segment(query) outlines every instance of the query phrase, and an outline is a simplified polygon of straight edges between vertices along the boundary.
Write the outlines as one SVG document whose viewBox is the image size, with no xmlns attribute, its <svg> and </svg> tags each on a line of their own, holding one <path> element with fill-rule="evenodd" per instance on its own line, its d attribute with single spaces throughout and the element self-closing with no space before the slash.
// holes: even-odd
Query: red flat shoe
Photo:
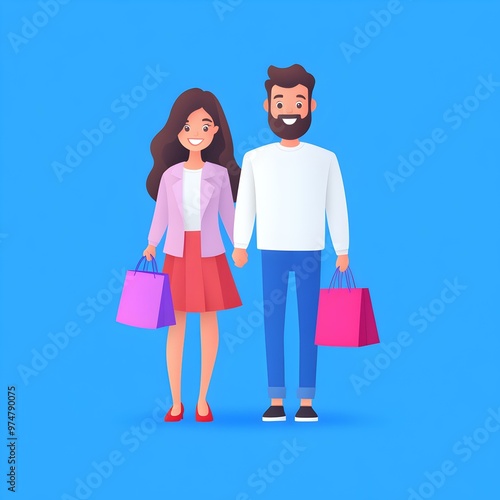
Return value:
<svg viewBox="0 0 500 500">
<path fill-rule="evenodd" d="M 208 422 L 213 421 L 213 416 L 210 408 L 207 402 L 208 412 L 208 414 L 203 416 L 199 414 L 198 408 L 198 404 L 196 407 L 196 412 L 195 417 L 196 421 L 201 422 Z"/>
<path fill-rule="evenodd" d="M 172 415 L 172 409 L 173 407 L 168 411 L 164 418 L 164 421 L 168 422 L 172 422 L 179 421 L 183 419 L 184 410 L 184 406 L 181 402 L 181 411 L 180 413 L 176 415 Z"/>
</svg>

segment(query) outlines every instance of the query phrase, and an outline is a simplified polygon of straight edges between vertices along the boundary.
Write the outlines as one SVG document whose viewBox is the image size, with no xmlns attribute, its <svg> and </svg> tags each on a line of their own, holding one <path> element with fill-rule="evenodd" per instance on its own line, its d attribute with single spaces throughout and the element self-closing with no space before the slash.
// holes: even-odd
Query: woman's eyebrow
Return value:
<svg viewBox="0 0 500 500">
<path fill-rule="evenodd" d="M 201 120 L 203 121 L 207 121 L 211 123 L 213 123 L 213 121 L 212 120 L 208 118 L 204 118 L 204 119 Z"/>
</svg>

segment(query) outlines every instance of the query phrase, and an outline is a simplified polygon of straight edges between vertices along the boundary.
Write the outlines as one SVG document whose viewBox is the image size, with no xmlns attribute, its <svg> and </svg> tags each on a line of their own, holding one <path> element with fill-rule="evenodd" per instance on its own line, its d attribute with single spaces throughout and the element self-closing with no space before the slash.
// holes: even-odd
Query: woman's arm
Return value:
<svg viewBox="0 0 500 500">
<path fill-rule="evenodd" d="M 224 226 L 229 237 L 233 244 L 234 217 L 235 213 L 234 203 L 231 188 L 229 176 L 227 169 L 225 169 L 224 176 L 221 188 L 221 192 L 219 200 L 219 212 Z"/>
<path fill-rule="evenodd" d="M 151 260 L 151 254 L 154 258 L 156 253 L 155 249 L 162 238 L 167 228 L 168 222 L 168 213 L 167 190 L 166 175 L 164 174 L 161 179 L 153 217 L 148 237 L 148 245 L 143 254 L 149 260 Z"/>
</svg>

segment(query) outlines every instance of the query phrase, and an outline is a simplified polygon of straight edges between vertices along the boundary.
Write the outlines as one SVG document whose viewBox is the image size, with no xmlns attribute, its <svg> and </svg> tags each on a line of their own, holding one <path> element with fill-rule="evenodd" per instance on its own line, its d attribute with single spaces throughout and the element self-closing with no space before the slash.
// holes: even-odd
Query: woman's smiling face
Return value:
<svg viewBox="0 0 500 500">
<path fill-rule="evenodd" d="M 190 151 L 201 151 L 207 148 L 212 142 L 215 135 L 219 129 L 219 127 L 215 125 L 212 117 L 202 108 L 201 108 L 191 113 L 186 120 L 186 122 L 178 135 L 178 139 L 183 146 Z"/>
</svg>

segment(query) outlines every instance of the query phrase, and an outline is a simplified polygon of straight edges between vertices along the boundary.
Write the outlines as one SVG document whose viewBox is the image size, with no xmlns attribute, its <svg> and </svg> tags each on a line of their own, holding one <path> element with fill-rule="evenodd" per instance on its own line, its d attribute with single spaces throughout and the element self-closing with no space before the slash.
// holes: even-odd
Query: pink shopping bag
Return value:
<svg viewBox="0 0 500 500">
<path fill-rule="evenodd" d="M 152 262 L 153 272 L 144 269 L 140 272 L 139 268 L 145 257 L 142 257 L 135 270 L 127 272 L 118 309 L 116 321 L 133 327 L 155 329 L 176 324 L 168 274 L 159 273 L 154 257 Z"/>
<path fill-rule="evenodd" d="M 345 272 L 347 288 L 342 288 L 342 274 L 337 267 L 329 289 L 320 289 L 320 294 L 317 321 L 315 344 L 323 346 L 350 347 L 359 347 L 379 343 L 379 338 L 372 306 L 370 295 L 368 288 L 356 288 L 350 268 Z M 338 280 L 339 288 L 335 288 L 335 280 Z"/>
</svg>

